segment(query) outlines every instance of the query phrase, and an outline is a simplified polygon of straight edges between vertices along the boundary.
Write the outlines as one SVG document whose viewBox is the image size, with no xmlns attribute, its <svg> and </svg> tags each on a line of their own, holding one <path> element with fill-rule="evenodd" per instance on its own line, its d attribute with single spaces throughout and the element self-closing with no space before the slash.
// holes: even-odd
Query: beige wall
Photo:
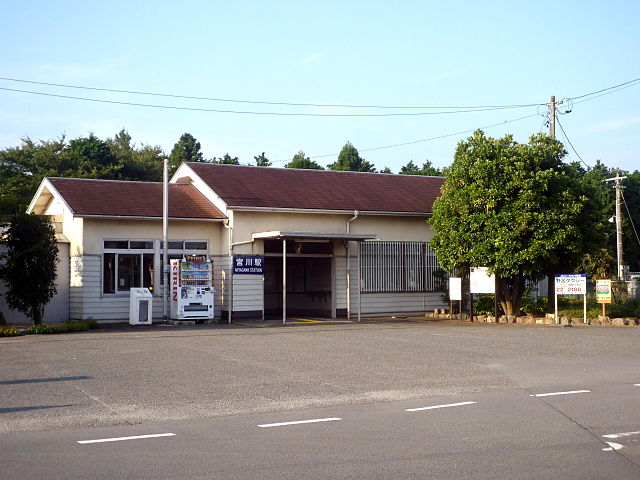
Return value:
<svg viewBox="0 0 640 480">
<path fill-rule="evenodd" d="M 230 219 L 233 226 L 233 243 L 251 240 L 253 233 L 272 231 L 294 231 L 328 233 L 347 233 L 347 220 L 353 217 L 353 214 L 282 213 L 234 211 L 230 213 Z M 417 216 L 402 216 L 362 215 L 350 223 L 350 233 L 377 234 L 377 240 L 396 241 L 429 241 L 433 235 L 433 230 L 426 224 L 427 217 Z M 262 253 L 262 242 L 256 242 L 255 245 L 239 245 L 234 248 L 234 253 Z"/>
<path fill-rule="evenodd" d="M 103 250 L 103 239 L 162 239 L 162 222 L 154 220 L 118 220 L 85 218 L 84 223 L 84 237 L 83 242 L 84 254 L 101 254 Z M 220 222 L 174 221 L 170 221 L 168 233 L 169 239 L 184 240 L 194 240 L 209 241 L 209 255 L 218 255 L 226 252 L 223 248 L 222 242 L 224 228 Z"/>
</svg>

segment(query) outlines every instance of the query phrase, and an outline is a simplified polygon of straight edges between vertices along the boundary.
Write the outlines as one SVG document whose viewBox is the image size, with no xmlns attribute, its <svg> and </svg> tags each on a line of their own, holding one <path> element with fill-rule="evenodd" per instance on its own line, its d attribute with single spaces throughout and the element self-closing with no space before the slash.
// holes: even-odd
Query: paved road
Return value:
<svg viewBox="0 0 640 480">
<path fill-rule="evenodd" d="M 129 332 L 6 339 L 0 342 L 0 359 L 4 367 L 0 382 L 0 417 L 4 434 L 0 435 L 0 458 L 4 478 L 351 478 L 640 478 L 640 350 L 638 346 L 640 328 L 573 328 L 477 325 L 403 324 L 296 327 L 273 329 Z M 175 435 L 83 444 L 78 441 L 170 433 Z M 334 419 L 329 421 L 262 427 L 258 426 L 313 419 Z"/>
</svg>

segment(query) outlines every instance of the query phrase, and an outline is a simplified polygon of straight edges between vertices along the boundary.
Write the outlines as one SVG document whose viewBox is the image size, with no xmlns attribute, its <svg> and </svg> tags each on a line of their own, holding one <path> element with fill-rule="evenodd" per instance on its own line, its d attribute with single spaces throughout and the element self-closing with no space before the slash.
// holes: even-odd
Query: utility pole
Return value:
<svg viewBox="0 0 640 480">
<path fill-rule="evenodd" d="M 551 137 L 555 138 L 555 125 L 556 105 L 555 96 L 551 96 L 550 98 L 549 109 L 549 126 L 550 130 L 549 133 Z"/>
<path fill-rule="evenodd" d="M 625 176 L 620 176 L 620 170 L 617 170 L 615 178 L 606 179 L 607 182 L 614 182 L 614 186 L 616 198 L 615 205 L 616 236 L 617 254 L 617 274 L 619 280 L 624 280 L 623 263 L 622 225 L 622 199 L 621 190 L 624 188 L 621 183 L 623 179 L 628 178 Z"/>
</svg>

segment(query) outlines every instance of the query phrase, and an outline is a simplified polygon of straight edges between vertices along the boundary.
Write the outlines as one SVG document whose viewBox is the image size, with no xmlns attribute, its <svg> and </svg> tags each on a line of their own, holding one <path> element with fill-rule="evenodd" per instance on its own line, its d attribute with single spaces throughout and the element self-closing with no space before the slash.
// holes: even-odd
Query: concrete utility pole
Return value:
<svg viewBox="0 0 640 480">
<path fill-rule="evenodd" d="M 615 178 L 606 179 L 607 182 L 614 182 L 614 187 L 616 196 L 615 207 L 616 233 L 617 255 L 617 274 L 619 280 L 624 280 L 623 263 L 622 225 L 622 199 L 621 190 L 624 188 L 621 183 L 622 180 L 627 178 L 626 176 L 620 177 L 620 170 L 617 170 Z"/>
<path fill-rule="evenodd" d="M 163 280 L 163 297 L 162 301 L 163 305 L 163 322 L 168 322 L 168 307 L 169 291 L 170 287 L 169 282 L 168 240 L 168 172 L 169 162 L 168 157 L 165 156 L 163 163 L 163 245 L 163 253 L 161 263 L 161 273 Z"/>
<path fill-rule="evenodd" d="M 550 130 L 549 133 L 554 139 L 555 137 L 555 125 L 556 105 L 555 96 L 551 96 L 550 98 L 549 109 L 549 126 Z"/>
</svg>

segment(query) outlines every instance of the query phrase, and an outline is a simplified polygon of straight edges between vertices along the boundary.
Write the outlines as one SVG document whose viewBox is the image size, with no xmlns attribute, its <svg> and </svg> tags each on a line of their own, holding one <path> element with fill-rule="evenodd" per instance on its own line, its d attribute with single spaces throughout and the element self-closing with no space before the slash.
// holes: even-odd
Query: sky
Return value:
<svg viewBox="0 0 640 480">
<path fill-rule="evenodd" d="M 626 170 L 640 170 L 640 2 L 630 1 L 414 1 L 250 1 L 29 1 L 4 0 L 0 59 L 0 150 L 19 145 L 23 137 L 39 140 L 80 137 L 93 133 L 103 140 L 126 128 L 136 145 L 158 145 L 168 153 L 183 132 L 191 133 L 201 144 L 205 158 L 229 154 L 247 165 L 263 151 L 275 166 L 284 166 L 300 149 L 323 166 L 334 161 L 345 142 L 351 142 L 369 163 L 396 172 L 411 160 L 418 165 L 428 159 L 437 167 L 450 166 L 457 144 L 480 127 L 492 138 L 512 134 L 517 142 L 527 142 L 531 135 L 549 131 L 546 105 L 553 94 L 560 102 L 556 135 L 566 146 L 569 161 L 582 161 L 590 167 L 599 159 L 609 166 Z M 147 95 L 46 85 L 42 83 L 159 94 Z M 624 84 L 596 95 L 581 96 Z M 515 105 L 524 107 L 487 109 Z"/>
</svg>

